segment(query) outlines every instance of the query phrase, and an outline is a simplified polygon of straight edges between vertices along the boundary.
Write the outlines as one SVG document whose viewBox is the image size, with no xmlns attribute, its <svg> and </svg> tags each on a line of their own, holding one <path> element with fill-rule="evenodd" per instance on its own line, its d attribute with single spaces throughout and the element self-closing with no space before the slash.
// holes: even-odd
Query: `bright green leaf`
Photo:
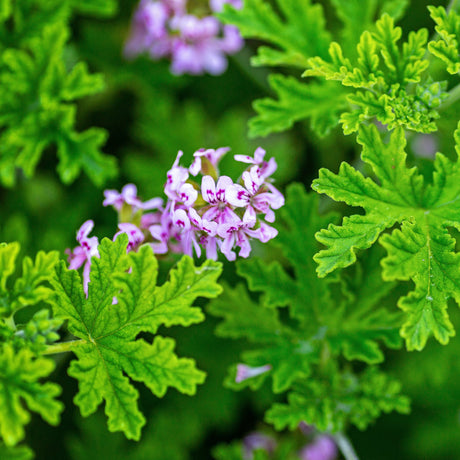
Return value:
<svg viewBox="0 0 460 460">
<path fill-rule="evenodd" d="M 0 359 L 0 405 L 2 409 L 0 413 L 0 433 L 7 446 L 14 446 L 24 438 L 24 427 L 30 420 L 29 410 L 40 414 L 44 420 L 53 425 L 57 425 L 59 421 L 59 415 L 63 408 L 63 404 L 55 399 L 61 392 L 60 386 L 49 382 L 42 384 L 38 380 L 48 376 L 54 370 L 54 361 L 43 358 L 36 358 L 30 350 L 24 348 L 16 352 L 11 344 L 4 343 L 1 348 Z"/>
<path fill-rule="evenodd" d="M 136 253 L 126 254 L 127 239 L 123 234 L 114 242 L 104 239 L 99 247 L 100 258 L 92 258 L 88 298 L 84 295 L 81 280 L 76 271 L 66 269 L 63 262 L 58 268 L 53 283 L 57 296 L 54 307 L 56 315 L 69 320 L 69 330 L 82 341 L 72 349 L 79 359 L 72 361 L 68 373 L 79 380 L 79 391 L 74 400 L 85 417 L 93 412 L 105 400 L 109 430 L 122 431 L 130 439 L 139 439 L 141 428 L 146 421 L 137 406 L 138 392 L 131 383 L 130 379 L 144 383 L 156 396 L 163 397 L 168 387 L 173 387 L 183 393 L 194 394 L 198 385 L 204 381 L 204 373 L 196 368 L 193 360 L 175 356 L 173 339 L 156 336 L 152 343 L 137 337 L 140 332 L 155 333 L 160 325 L 188 325 L 202 321 L 204 317 L 199 309 L 191 305 L 197 297 L 215 297 L 222 291 L 216 280 L 220 273 L 220 264 L 209 260 L 200 267 L 195 267 L 191 259 L 185 256 L 170 273 L 170 279 L 162 286 L 156 287 L 157 263 L 150 246 L 145 245 Z"/>
<path fill-rule="evenodd" d="M 405 139 L 402 129 L 395 130 L 388 145 L 383 143 L 375 126 L 361 128 L 357 141 L 363 145 L 362 159 L 371 166 L 381 185 L 364 176 L 344 162 L 337 175 L 323 169 L 313 184 L 313 188 L 351 206 L 359 206 L 365 210 L 365 214 L 344 218 L 342 226 L 331 225 L 317 234 L 317 240 L 327 247 L 315 256 L 320 277 L 338 268 L 348 266 L 356 260 L 356 249 L 368 249 L 386 228 L 390 228 L 397 223 L 402 224 L 401 230 L 396 230 L 390 235 L 384 235 L 380 241 L 387 250 L 389 256 L 383 260 L 384 279 L 413 280 L 416 289 L 400 300 L 399 305 L 406 313 L 406 319 L 401 331 L 409 349 L 422 349 L 431 333 L 443 344 L 455 333 L 447 315 L 447 298 L 452 297 L 459 302 L 460 277 L 459 272 L 460 255 L 454 252 L 455 243 L 445 227 L 460 227 L 460 169 L 458 161 L 452 162 L 441 154 L 437 155 L 434 164 L 433 183 L 425 185 L 423 178 L 415 168 L 406 168 Z M 455 135 L 458 150 L 460 146 L 460 128 Z"/>
</svg>

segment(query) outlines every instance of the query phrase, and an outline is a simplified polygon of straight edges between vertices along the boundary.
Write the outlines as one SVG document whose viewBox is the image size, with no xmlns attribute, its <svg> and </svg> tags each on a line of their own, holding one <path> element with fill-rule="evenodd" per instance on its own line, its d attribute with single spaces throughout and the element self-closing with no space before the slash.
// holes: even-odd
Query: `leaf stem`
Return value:
<svg viewBox="0 0 460 460">
<path fill-rule="evenodd" d="M 447 107 L 448 107 L 456 102 L 460 99 L 460 84 L 459 84 L 449 91 L 449 96 L 441 106 L 440 108 L 441 110 Z"/>
<path fill-rule="evenodd" d="M 447 7 L 446 6 L 446 11 L 447 15 L 453 8 L 455 11 L 457 4 L 458 0 L 450 0 L 450 1 Z"/>
<path fill-rule="evenodd" d="M 334 439 L 342 454 L 346 460 L 359 460 L 359 459 L 350 441 L 346 435 L 340 432 L 333 435 Z"/>
<path fill-rule="evenodd" d="M 68 352 L 70 351 L 77 346 L 85 342 L 84 340 L 78 339 L 79 340 L 74 340 L 63 342 L 58 343 L 51 345 L 48 346 L 46 350 L 43 354 L 48 355 Z"/>
</svg>

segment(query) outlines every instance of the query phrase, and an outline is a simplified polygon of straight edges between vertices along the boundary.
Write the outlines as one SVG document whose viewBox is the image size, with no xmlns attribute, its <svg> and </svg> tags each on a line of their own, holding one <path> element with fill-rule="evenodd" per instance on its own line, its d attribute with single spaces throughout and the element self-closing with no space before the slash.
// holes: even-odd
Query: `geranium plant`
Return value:
<svg viewBox="0 0 460 460">
<path fill-rule="evenodd" d="M 3 201 L 0 252 L 0 459 L 95 458 L 173 460 L 201 459 L 232 460 L 444 459 L 460 457 L 460 343 L 456 336 L 460 315 L 460 120 L 457 109 L 460 96 L 460 0 L 435 5 L 407 0 L 131 0 L 0 0 L 0 178 Z"/>
</svg>

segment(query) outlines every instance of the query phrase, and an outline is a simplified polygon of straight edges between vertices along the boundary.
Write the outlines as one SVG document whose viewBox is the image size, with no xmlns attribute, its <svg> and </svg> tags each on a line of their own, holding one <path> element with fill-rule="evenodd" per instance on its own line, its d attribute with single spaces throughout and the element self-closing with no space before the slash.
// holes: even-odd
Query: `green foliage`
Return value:
<svg viewBox="0 0 460 460">
<path fill-rule="evenodd" d="M 63 408 L 63 404 L 55 399 L 61 392 L 60 386 L 49 382 L 43 384 L 39 383 L 40 378 L 48 377 L 54 368 L 54 362 L 48 359 L 34 356 L 33 352 L 25 348 L 16 352 L 11 344 L 5 343 L 1 345 L 0 362 L 0 401 L 2 409 L 0 413 L 0 435 L 7 446 L 14 446 L 24 438 L 24 427 L 30 420 L 30 415 L 25 406 L 30 410 L 40 414 L 44 420 L 53 425 L 57 425 L 59 421 L 59 415 Z"/>
<path fill-rule="evenodd" d="M 311 128 L 320 136 L 326 135 L 332 128 L 338 124 L 339 115 L 347 106 L 346 95 L 342 89 L 336 85 L 328 83 L 322 84 L 306 84 L 293 77 L 288 77 L 278 74 L 269 76 L 270 87 L 276 92 L 278 99 L 266 98 L 256 100 L 253 105 L 258 115 L 249 121 L 250 137 L 266 136 L 270 133 L 284 131 L 292 127 L 295 122 L 310 118 Z"/>
<path fill-rule="evenodd" d="M 15 178 L 15 167 L 22 168 L 27 177 L 32 175 L 41 156 L 47 147 L 53 145 L 57 147 L 57 155 L 60 161 L 57 170 L 62 180 L 66 183 L 73 182 L 82 168 L 96 184 L 101 184 L 116 173 L 114 159 L 101 153 L 100 148 L 107 136 L 104 130 L 93 128 L 83 132 L 75 132 L 75 105 L 70 103 L 81 97 L 98 92 L 104 87 L 101 75 L 90 75 L 84 63 L 78 63 L 69 72 L 62 58 L 68 34 L 61 24 L 44 29 L 41 36 L 30 41 L 28 49 L 8 49 L 3 53 L 0 77 L 1 84 L 0 97 L 0 125 L 3 129 L 1 138 L 3 154 L 0 158 L 0 164 L 2 168 L 1 179 L 5 185 L 13 185 Z"/>
<path fill-rule="evenodd" d="M 49 280 L 54 271 L 54 268 L 58 260 L 58 252 L 43 253 L 41 250 L 37 255 L 34 262 L 28 257 L 23 258 L 22 271 L 22 276 L 18 277 L 12 284 L 8 282 L 9 277 L 16 271 L 16 260 L 19 250 L 19 243 L 0 243 L 0 318 L 6 318 L 11 317 L 19 310 L 27 306 L 34 305 L 44 300 L 48 300 L 51 296 L 52 292 L 50 288 L 42 283 Z"/>
<path fill-rule="evenodd" d="M 318 57 L 310 58 L 304 76 L 319 76 L 331 80 L 339 81 L 345 86 L 359 89 L 348 95 L 348 101 L 353 109 L 342 114 L 340 121 L 346 134 L 356 132 L 362 122 L 374 118 L 391 129 L 400 126 L 419 132 L 431 132 L 436 130 L 435 120 L 440 116 L 436 110 L 447 96 L 444 92 L 445 84 L 422 77 L 430 62 L 424 58 L 428 33 L 425 29 L 410 33 L 407 41 L 401 47 L 397 46 L 402 33 L 401 27 L 395 27 L 393 19 L 387 13 L 376 24 L 374 32 L 363 31 L 357 49 L 357 58 L 355 62 L 345 57 L 342 47 L 336 42 L 331 43 L 329 50 L 330 62 Z"/>
<path fill-rule="evenodd" d="M 322 6 L 309 0 L 300 2 L 296 0 L 280 0 L 276 2 L 277 10 L 264 0 L 245 0 L 242 10 L 227 7 L 219 16 L 224 21 L 236 25 L 244 37 L 261 39 L 273 46 L 260 46 L 257 56 L 252 59 L 252 64 L 258 66 L 292 66 L 305 68 L 310 57 L 315 56 L 326 56 L 331 37 L 325 28 L 325 21 Z M 338 114 L 341 110 L 340 103 L 345 97 L 335 90 L 338 101 L 331 94 L 332 85 L 306 85 L 291 77 L 275 74 L 270 77 L 269 84 L 279 99 L 266 98 L 255 101 L 254 107 L 258 115 L 250 121 L 250 137 L 266 136 L 270 133 L 284 131 L 300 120 L 311 117 L 312 129 L 324 136 L 331 128 L 337 124 Z"/>
<path fill-rule="evenodd" d="M 455 241 L 448 231 L 448 227 L 460 228 L 460 208 L 458 202 L 460 191 L 460 169 L 458 159 L 452 162 L 439 152 L 434 162 L 433 182 L 425 185 L 423 176 L 414 168 L 406 168 L 405 137 L 402 129 L 395 130 L 388 145 L 383 143 L 375 126 L 362 126 L 357 141 L 363 145 L 362 160 L 371 166 L 380 185 L 360 173 L 346 163 L 342 163 L 338 175 L 322 168 L 319 178 L 314 181 L 313 188 L 320 193 L 325 193 L 337 201 L 345 201 L 348 205 L 363 207 L 365 214 L 345 217 L 341 226 L 331 225 L 317 234 L 316 239 L 327 247 L 315 256 L 318 274 L 324 276 L 337 268 L 346 267 L 356 260 L 355 250 L 369 248 L 386 228 L 391 228 L 398 222 L 402 228 L 379 238 L 389 255 L 382 261 L 383 277 L 387 280 L 413 280 L 415 289 L 400 300 L 398 305 L 405 313 L 406 318 L 400 334 L 406 339 L 407 349 L 422 349 L 431 333 L 444 345 L 455 332 L 446 312 L 448 298 L 452 297 L 459 303 L 459 271 L 460 255 L 455 252 Z M 457 155 L 460 148 L 460 127 L 455 133 Z"/>
<path fill-rule="evenodd" d="M 31 449 L 25 446 L 21 446 L 9 447 L 1 443 L 0 444 L 0 457 L 4 460 L 29 460 L 33 458 L 33 453 Z"/>
<path fill-rule="evenodd" d="M 327 52 L 327 47 L 330 41 L 330 36 L 325 27 L 325 21 L 322 6 L 314 3 L 309 0 L 276 0 L 277 10 L 264 0 L 245 0 L 242 9 L 238 10 L 227 6 L 223 13 L 218 15 L 222 21 L 236 25 L 244 37 L 261 39 L 270 43 L 272 47 L 260 47 L 257 56 L 252 61 L 253 65 L 287 66 L 305 67 L 307 60 L 310 56 L 325 56 Z M 304 26 L 309 23 L 309 27 Z"/>
<path fill-rule="evenodd" d="M 383 412 L 387 413 L 393 411 L 404 413 L 409 413 L 409 401 L 407 397 L 400 394 L 401 386 L 398 382 L 373 368 L 369 368 L 360 375 L 352 373 L 333 374 L 323 380 L 309 380 L 299 384 L 289 395 L 287 404 L 275 403 L 266 415 L 267 421 L 274 424 L 275 428 L 279 430 L 286 428 L 295 429 L 301 421 L 306 421 L 321 430 L 327 430 L 333 432 L 341 432 L 349 422 L 363 430 Z"/>
<path fill-rule="evenodd" d="M 118 6 L 118 0 L 70 0 L 70 4 L 77 12 L 85 14 L 89 14 L 99 16 L 113 16 L 117 12 Z"/>
<path fill-rule="evenodd" d="M 277 393 L 293 390 L 294 400 L 304 393 L 305 404 L 294 412 L 297 422 L 290 423 L 291 429 L 302 420 L 314 424 L 321 423 L 320 429 L 326 430 L 335 416 L 335 408 L 343 404 L 349 406 L 345 398 L 356 399 L 352 410 L 338 413 L 333 425 L 333 430 L 341 430 L 348 421 L 362 427 L 380 414 L 380 409 L 404 411 L 408 401 L 399 394 L 399 385 L 381 373 L 372 382 L 380 382 L 374 395 L 366 373 L 361 376 L 363 386 L 350 382 L 348 389 L 334 396 L 337 406 L 327 403 L 309 410 L 306 396 L 315 389 L 319 401 L 329 392 L 330 378 L 336 379 L 338 392 L 342 384 L 352 379 L 350 371 L 337 364 L 329 371 L 330 363 L 339 363 L 342 355 L 348 360 L 359 360 L 370 364 L 382 362 L 384 357 L 380 347 L 381 340 L 392 349 L 402 346 L 399 334 L 401 315 L 385 308 L 385 300 L 395 284 L 381 283 L 380 253 L 373 254 L 356 270 L 339 278 L 319 278 L 315 275 L 313 258 L 316 248 L 312 245 L 300 243 L 310 239 L 323 226 L 336 221 L 335 214 L 318 215 L 318 199 L 312 194 L 308 196 L 299 184 L 288 188 L 286 207 L 282 210 L 283 226 L 277 240 L 292 268 L 285 268 L 278 262 L 266 263 L 254 258 L 237 264 L 238 273 L 246 279 L 251 290 L 262 293 L 260 304 L 251 299 L 242 284 L 232 289 L 226 285 L 223 295 L 210 303 L 209 312 L 224 319 L 216 328 L 216 334 L 225 337 L 246 339 L 253 347 L 243 353 L 243 362 L 255 367 L 270 364 L 272 370 L 239 383 L 235 383 L 235 366 L 231 370 L 226 384 L 235 390 L 247 386 L 257 390 L 270 375 L 273 380 L 272 390 Z M 290 424 L 281 421 L 282 417 L 273 407 L 267 414 L 267 420 L 280 430 Z M 370 410 L 371 401 L 381 401 L 374 410 Z M 289 320 L 280 309 L 288 306 Z M 390 387 L 395 391 L 387 393 L 388 401 L 383 397 Z M 366 396 L 365 402 L 360 396 L 363 392 Z M 310 382 L 311 388 L 301 382 Z"/>
<path fill-rule="evenodd" d="M 156 336 L 152 343 L 137 337 L 140 332 L 155 334 L 160 325 L 172 326 L 177 325 L 189 326 L 205 319 L 199 308 L 190 306 L 197 296 L 216 297 L 221 289 L 216 280 L 220 273 L 220 264 L 208 260 L 201 267 L 195 268 L 190 258 L 184 257 L 170 275 L 170 280 L 160 287 L 156 287 L 157 263 L 150 246 L 142 246 L 139 252 L 126 255 L 127 237 L 122 235 L 113 243 L 105 238 L 99 246 L 100 259 L 93 257 L 88 299 L 84 294 L 80 277 L 75 270 L 67 270 L 64 263 L 58 266 L 53 284 L 57 295 L 54 307 L 56 316 L 69 320 L 69 331 L 81 340 L 73 343 L 72 350 L 79 359 L 72 361 L 68 373 L 79 380 L 79 392 L 74 400 L 84 416 L 92 414 L 105 399 L 109 431 L 123 431 L 129 439 L 138 439 L 145 420 L 137 406 L 138 393 L 127 377 L 143 383 L 157 396 L 162 397 L 169 386 L 187 394 L 195 394 L 197 384 L 203 383 L 204 373 L 196 368 L 193 360 L 175 356 L 173 339 Z M 114 296 L 118 301 L 113 303 Z"/>
<path fill-rule="evenodd" d="M 428 8 L 433 19 L 437 24 L 435 29 L 440 38 L 429 42 L 428 48 L 431 53 L 442 60 L 447 65 L 447 71 L 451 74 L 457 74 L 460 69 L 460 47 L 459 43 L 460 31 L 460 16 L 453 8 L 447 13 L 444 7 L 440 6 L 439 7 L 429 6 Z"/>
<path fill-rule="evenodd" d="M 395 21 L 401 18 L 409 4 L 409 0 L 368 0 L 365 2 L 358 0 L 350 0 L 345 2 L 338 0 L 331 0 L 337 15 L 343 24 L 343 28 L 340 32 L 340 41 L 346 49 L 352 50 L 358 42 L 363 31 L 372 28 L 375 19 L 386 13 L 390 15 Z"/>
</svg>

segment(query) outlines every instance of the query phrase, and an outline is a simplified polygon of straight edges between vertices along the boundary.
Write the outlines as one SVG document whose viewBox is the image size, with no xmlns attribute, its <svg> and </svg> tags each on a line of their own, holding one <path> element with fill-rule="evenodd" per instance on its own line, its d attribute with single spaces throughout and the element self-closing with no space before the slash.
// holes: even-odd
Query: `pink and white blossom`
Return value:
<svg viewBox="0 0 460 460">
<path fill-rule="evenodd" d="M 83 285 L 85 294 L 88 295 L 88 286 L 90 279 L 91 257 L 99 257 L 98 246 L 98 239 L 96 236 L 88 237 L 94 226 L 94 222 L 90 220 L 85 221 L 77 232 L 76 240 L 81 245 L 76 247 L 72 250 L 68 249 L 64 252 L 68 255 L 69 269 L 77 269 L 84 265 L 83 272 Z"/>
<path fill-rule="evenodd" d="M 112 205 L 117 211 L 121 211 L 121 210 L 125 204 L 133 207 L 134 212 L 140 209 L 146 210 L 159 209 L 163 204 L 163 200 L 160 198 L 155 198 L 151 199 L 146 202 L 142 202 L 137 195 L 137 187 L 133 184 L 128 184 L 123 187 L 121 192 L 112 189 L 104 191 L 105 200 L 103 202 L 103 206 L 107 206 Z"/>
<path fill-rule="evenodd" d="M 205 149 L 203 148 L 196 151 L 193 155 L 194 159 L 189 169 L 190 174 L 194 176 L 201 172 L 204 175 L 214 175 L 211 173 L 216 173 L 218 164 L 222 156 L 230 150 L 229 146 L 216 149 Z M 213 171 L 209 171 L 210 167 L 212 167 Z"/>
<path fill-rule="evenodd" d="M 227 176 L 222 176 L 217 180 L 217 185 L 211 176 L 207 175 L 202 177 L 201 192 L 203 200 L 209 204 L 204 207 L 203 219 L 204 218 L 209 221 L 214 221 L 219 224 L 240 222 L 240 218 L 236 215 L 226 197 L 227 190 L 234 184 L 231 178 Z"/>
<path fill-rule="evenodd" d="M 145 239 L 143 232 L 135 225 L 131 223 L 121 223 L 118 225 L 119 231 L 114 235 L 113 240 L 115 241 L 118 236 L 123 233 L 127 234 L 128 240 L 127 251 L 136 250 Z"/>
<path fill-rule="evenodd" d="M 125 46 L 125 57 L 132 58 L 143 53 L 150 55 L 154 60 L 166 57 L 171 60 L 171 72 L 178 75 L 187 73 L 195 76 L 206 72 L 213 75 L 219 75 L 227 69 L 227 55 L 234 54 L 242 48 L 243 40 L 237 28 L 233 26 L 224 25 L 211 13 L 221 11 L 224 3 L 231 3 L 234 7 L 241 8 L 241 0 L 211 0 L 208 6 L 209 14 L 204 16 L 193 14 L 193 4 L 184 0 L 141 0 L 133 17 L 131 31 Z"/>
<path fill-rule="evenodd" d="M 275 216 L 273 209 L 278 209 L 284 205 L 284 196 L 273 187 L 270 189 L 260 176 L 258 172 L 258 166 L 254 165 L 250 170 L 243 173 L 242 177 L 245 187 L 238 184 L 233 184 L 229 189 L 227 193 L 227 199 L 229 203 L 236 207 L 242 207 L 246 208 L 247 220 L 256 220 L 256 215 L 259 213 L 265 214 L 265 219 L 269 222 L 274 222 Z"/>
</svg>

